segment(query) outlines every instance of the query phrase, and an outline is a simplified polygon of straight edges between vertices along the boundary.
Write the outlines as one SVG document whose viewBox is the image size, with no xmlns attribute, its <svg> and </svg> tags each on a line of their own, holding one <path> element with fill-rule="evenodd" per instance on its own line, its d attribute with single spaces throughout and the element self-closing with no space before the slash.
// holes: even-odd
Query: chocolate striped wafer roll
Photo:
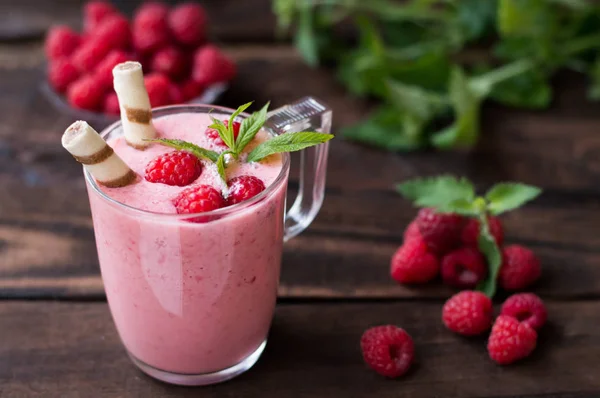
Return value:
<svg viewBox="0 0 600 398">
<path fill-rule="evenodd" d="M 157 134 L 152 122 L 152 117 L 151 106 L 148 94 L 144 84 L 144 78 L 141 64 L 138 62 L 129 61 L 117 65 L 113 68 L 114 88 L 117 94 L 120 106 L 121 118 L 124 136 L 129 145 L 137 149 L 143 149 L 149 144 L 143 140 L 155 138 Z"/>
<path fill-rule="evenodd" d="M 74 158 L 86 168 L 99 184 L 109 187 L 120 187 L 128 185 L 132 183 L 136 180 L 136 173 L 127 166 L 124 162 L 102 138 L 86 121 L 77 121 L 66 129 L 62 137 L 62 144 L 65 149 L 71 153 Z"/>
</svg>

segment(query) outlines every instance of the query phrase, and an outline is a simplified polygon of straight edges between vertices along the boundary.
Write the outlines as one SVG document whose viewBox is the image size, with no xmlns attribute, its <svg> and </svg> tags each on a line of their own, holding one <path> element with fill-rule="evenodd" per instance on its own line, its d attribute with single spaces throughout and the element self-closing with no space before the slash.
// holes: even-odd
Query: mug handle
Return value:
<svg viewBox="0 0 600 398">
<path fill-rule="evenodd" d="M 329 142 L 304 149 L 300 153 L 299 191 L 292 206 L 286 213 L 284 223 L 284 242 L 298 235 L 309 226 L 319 212 L 324 198 Z M 331 109 L 318 100 L 312 97 L 305 97 L 295 102 L 272 111 L 268 115 L 267 125 L 273 129 L 278 135 L 292 132 L 311 131 L 329 134 L 331 129 L 332 115 Z"/>
</svg>

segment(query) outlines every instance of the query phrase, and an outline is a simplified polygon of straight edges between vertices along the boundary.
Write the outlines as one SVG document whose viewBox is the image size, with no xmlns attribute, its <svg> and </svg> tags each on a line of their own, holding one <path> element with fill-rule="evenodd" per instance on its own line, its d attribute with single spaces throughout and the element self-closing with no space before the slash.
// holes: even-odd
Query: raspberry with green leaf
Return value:
<svg viewBox="0 0 600 398">
<path fill-rule="evenodd" d="M 467 217 L 475 220 L 476 224 L 468 223 L 467 241 L 476 241 L 479 251 L 485 256 L 488 266 L 488 275 L 486 279 L 478 284 L 477 288 L 491 298 L 495 295 L 498 277 L 502 263 L 502 255 L 498 244 L 501 236 L 497 227 L 491 227 L 495 216 L 518 208 L 537 197 L 542 192 L 539 188 L 519 183 L 499 183 L 495 185 L 482 196 L 476 196 L 475 188 L 471 182 L 464 178 L 459 179 L 452 176 L 444 175 L 438 177 L 420 178 L 398 184 L 397 189 L 402 195 L 413 202 L 415 206 L 435 209 L 436 213 Z M 474 228 L 479 230 L 476 239 L 471 235 Z"/>
</svg>

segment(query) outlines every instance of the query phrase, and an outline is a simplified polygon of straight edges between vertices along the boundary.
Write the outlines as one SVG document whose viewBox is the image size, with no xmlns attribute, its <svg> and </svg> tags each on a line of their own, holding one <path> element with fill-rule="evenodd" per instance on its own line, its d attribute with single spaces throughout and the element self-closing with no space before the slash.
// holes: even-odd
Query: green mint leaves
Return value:
<svg viewBox="0 0 600 398">
<path fill-rule="evenodd" d="M 313 67 L 325 64 L 335 65 L 338 79 L 350 93 L 358 97 L 375 98 L 380 105 L 372 114 L 357 124 L 345 128 L 341 133 L 348 139 L 390 151 L 412 151 L 424 148 L 447 150 L 474 146 L 481 134 L 481 105 L 489 99 L 512 107 L 530 109 L 546 109 L 552 103 L 553 93 L 550 82 L 560 69 L 572 69 L 589 76 L 588 98 L 600 101 L 600 25 L 597 21 L 600 14 L 600 4 L 587 0 L 428 0 L 321 1 L 273 0 L 273 9 L 277 17 L 280 30 L 292 30 L 295 46 L 306 63 Z M 357 41 L 348 41 L 343 29 L 335 29 L 342 24 L 357 33 Z"/>
<path fill-rule="evenodd" d="M 237 138 L 234 133 L 234 121 L 239 115 L 252 105 L 252 101 L 240 106 L 229 118 L 226 124 L 221 120 L 212 117 L 212 124 L 208 127 L 215 129 L 228 148 L 220 154 L 185 141 L 176 139 L 154 139 L 146 141 L 189 152 L 201 159 L 209 160 L 216 164 L 218 172 L 223 182 L 227 183 L 226 167 L 228 155 L 237 160 L 245 149 L 254 139 L 257 134 L 266 122 L 269 103 L 265 104 L 260 110 L 249 115 L 242 120 Z M 276 153 L 297 151 L 326 142 L 333 138 L 333 135 L 314 132 L 298 132 L 294 133 L 286 133 L 269 139 L 256 146 L 248 155 L 246 162 L 257 162 L 268 156 Z"/>
<path fill-rule="evenodd" d="M 170 147 L 175 149 L 189 152 L 201 159 L 206 159 L 211 161 L 216 162 L 219 157 L 219 153 L 198 146 L 194 144 L 182 140 L 174 139 L 153 139 L 151 140 L 145 140 L 149 142 L 155 143 Z"/>
<path fill-rule="evenodd" d="M 541 194 L 541 189 L 526 184 L 509 182 L 496 184 L 482 196 L 476 196 L 475 188 L 469 180 L 448 175 L 434 177 L 420 178 L 404 182 L 395 186 L 398 192 L 419 207 L 432 207 L 442 213 L 456 213 L 464 216 L 477 218 L 480 225 L 480 234 L 478 238 L 479 249 L 486 257 L 489 268 L 488 278 L 479 285 L 477 288 L 492 298 L 496 291 L 496 282 L 501 263 L 501 255 L 500 250 L 489 230 L 488 215 L 498 215 L 517 208 L 534 199 Z"/>
<path fill-rule="evenodd" d="M 313 132 L 298 132 L 294 133 L 287 133 L 272 138 L 260 144 L 249 153 L 247 161 L 252 162 L 258 161 L 270 155 L 277 153 L 298 151 L 303 149 L 309 147 L 327 142 L 334 137 L 332 134 L 325 134 Z"/>
</svg>

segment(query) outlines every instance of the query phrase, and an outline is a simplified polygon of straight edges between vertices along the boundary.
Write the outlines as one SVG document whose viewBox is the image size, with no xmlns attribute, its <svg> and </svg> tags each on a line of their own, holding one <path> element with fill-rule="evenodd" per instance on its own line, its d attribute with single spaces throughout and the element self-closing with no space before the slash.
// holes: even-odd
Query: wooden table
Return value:
<svg viewBox="0 0 600 398">
<path fill-rule="evenodd" d="M 438 153 L 388 154 L 337 139 L 332 143 L 326 201 L 313 226 L 285 247 L 279 301 L 267 349 L 258 364 L 248 373 L 228 383 L 200 389 L 172 387 L 149 379 L 133 367 L 121 346 L 104 299 L 86 193 L 80 167 L 63 151 L 58 140 L 71 119 L 56 112 L 38 92 L 43 70 L 41 36 L 48 25 L 58 21 L 78 25 L 80 0 L 45 2 L 23 0 L 0 6 L 0 298 L 0 397 L 350 397 L 600 397 L 600 189 L 600 106 L 585 101 L 583 78 L 565 73 L 556 80 L 557 102 L 546 112 L 525 112 L 487 105 L 484 114 L 484 137 L 476 150 L 468 153 Z M 544 275 L 534 289 L 548 304 L 550 322 L 540 334 L 539 347 L 531 357 L 512 367 L 497 367 L 486 357 L 485 338 L 465 339 L 447 332 L 439 321 L 442 304 L 452 291 L 437 284 L 415 289 L 398 285 L 389 278 L 389 260 L 415 210 L 392 191 L 393 184 L 411 177 L 447 172 L 466 176 L 483 189 L 500 180 L 518 180 L 544 187 L 544 196 L 522 210 L 504 217 L 507 241 L 529 245 L 540 255 Z M 275 41 L 269 0 L 236 1 L 205 2 L 215 23 L 214 32 L 239 64 L 239 77 L 220 103 L 234 107 L 251 99 L 279 106 L 307 94 L 324 99 L 334 110 L 334 129 L 353 123 L 369 112 L 367 105 L 350 97 L 335 81 L 329 70 L 313 70 L 303 64 L 290 46 Z M 418 363 L 406 378 L 388 381 L 364 367 L 359 348 L 360 334 L 370 326 L 392 323 L 405 328 L 415 339 Z M 123 1 L 126 10 L 135 6 Z"/>
</svg>

